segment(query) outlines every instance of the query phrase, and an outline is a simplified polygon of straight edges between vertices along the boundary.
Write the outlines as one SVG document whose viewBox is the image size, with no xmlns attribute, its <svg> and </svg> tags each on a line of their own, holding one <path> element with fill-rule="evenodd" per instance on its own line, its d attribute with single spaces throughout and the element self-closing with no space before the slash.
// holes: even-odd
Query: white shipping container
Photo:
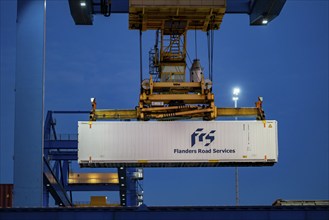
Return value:
<svg viewBox="0 0 329 220">
<path fill-rule="evenodd" d="M 191 166 L 266 166 L 273 165 L 278 159 L 278 146 L 277 121 L 187 121 L 165 122 L 146 122 L 142 121 L 124 122 L 113 121 L 99 122 L 80 121 L 78 124 L 78 160 L 81 167 L 119 167 L 123 166 L 128 167 L 157 167 L 180 166 L 188 167 Z"/>
</svg>

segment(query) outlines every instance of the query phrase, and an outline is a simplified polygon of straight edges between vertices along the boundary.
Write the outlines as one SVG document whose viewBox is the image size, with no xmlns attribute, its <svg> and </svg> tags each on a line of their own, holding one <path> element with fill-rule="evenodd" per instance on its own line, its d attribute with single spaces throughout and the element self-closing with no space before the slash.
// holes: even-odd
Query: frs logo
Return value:
<svg viewBox="0 0 329 220">
<path fill-rule="evenodd" d="M 198 141 L 201 142 L 205 141 L 204 140 L 204 139 L 208 142 L 203 146 L 208 146 L 214 141 L 215 137 L 213 135 L 215 132 L 215 130 L 213 130 L 208 133 L 201 132 L 203 131 L 203 128 L 198 128 L 191 136 L 191 147 L 193 147 L 194 146 L 196 142 L 196 138 L 198 137 Z"/>
</svg>

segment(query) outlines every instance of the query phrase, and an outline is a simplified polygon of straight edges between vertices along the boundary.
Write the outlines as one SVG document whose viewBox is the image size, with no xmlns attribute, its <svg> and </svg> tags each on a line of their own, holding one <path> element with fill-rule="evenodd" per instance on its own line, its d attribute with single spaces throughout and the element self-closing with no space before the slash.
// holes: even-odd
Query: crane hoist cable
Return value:
<svg viewBox="0 0 329 220">
<path fill-rule="evenodd" d="M 196 59 L 198 59 L 197 46 L 197 31 L 195 28 L 195 55 Z"/>
<path fill-rule="evenodd" d="M 211 64 L 210 59 L 211 61 L 210 56 L 210 42 L 209 37 L 210 39 L 209 35 L 209 31 L 207 31 L 207 40 L 208 52 L 207 50 L 208 54 L 208 73 L 210 81 L 211 79 Z"/>
<path fill-rule="evenodd" d="M 139 36 L 140 52 L 140 85 L 142 85 L 142 80 L 143 82 L 142 76 L 143 78 L 143 74 L 142 71 L 143 73 L 142 54 L 142 31 L 140 28 L 139 32 Z"/>
<path fill-rule="evenodd" d="M 213 62 L 214 40 L 214 30 L 208 30 L 207 32 L 207 36 L 208 52 L 208 64 L 209 74 L 209 78 L 212 82 L 213 80 Z"/>
<path fill-rule="evenodd" d="M 211 76 L 210 80 L 213 81 L 213 65 L 214 49 L 214 33 L 215 33 L 213 29 L 211 31 Z"/>
<path fill-rule="evenodd" d="M 149 120 L 186 120 L 186 118 L 192 118 L 206 120 L 213 120 L 218 117 L 237 116 L 255 116 L 261 120 L 265 119 L 264 113 L 260 105 L 253 108 L 217 108 L 215 104 L 215 97 L 212 91 L 214 56 L 214 31 L 219 28 L 226 10 L 226 1 L 212 1 L 212 5 L 206 6 L 199 1 L 200 5 L 191 6 L 187 1 L 169 1 L 165 8 L 157 1 L 135 1 L 131 0 L 129 6 L 129 29 L 140 31 L 140 80 L 141 88 L 138 105 L 135 109 L 127 110 L 118 110 L 114 109 L 106 110 L 96 110 L 96 104 L 95 99 L 92 99 L 92 110 L 90 114 L 90 121 L 102 119 L 134 119 L 146 121 Z M 209 77 L 204 77 L 202 67 L 199 60 L 192 61 L 187 51 L 187 33 L 192 30 L 199 31 L 206 31 L 207 35 L 208 51 Z M 159 49 L 149 52 L 149 68 L 151 69 L 149 78 L 143 81 L 142 36 L 142 31 L 158 30 L 156 38 L 156 46 L 160 36 Z M 200 109 L 173 109 L 170 107 L 183 106 L 191 105 L 201 107 Z M 191 64 L 196 63 L 194 69 L 190 68 L 190 81 L 187 80 L 187 67 L 188 59 Z M 198 43 L 197 34 L 195 31 L 195 55 L 198 59 Z M 159 37 L 159 30 L 162 32 Z M 160 111 L 153 108 L 160 108 Z"/>
<path fill-rule="evenodd" d="M 187 49 L 186 50 L 186 54 L 189 61 L 192 66 L 193 63 L 191 59 Z M 189 70 L 190 68 L 189 66 L 186 61 L 186 65 Z M 181 38 L 180 42 L 183 43 L 183 41 Z"/>
</svg>

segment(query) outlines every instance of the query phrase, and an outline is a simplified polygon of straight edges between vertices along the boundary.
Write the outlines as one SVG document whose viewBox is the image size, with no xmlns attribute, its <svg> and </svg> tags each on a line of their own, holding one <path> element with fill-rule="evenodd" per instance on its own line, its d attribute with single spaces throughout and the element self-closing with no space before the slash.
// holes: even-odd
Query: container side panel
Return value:
<svg viewBox="0 0 329 220">
<path fill-rule="evenodd" d="M 185 121 L 181 122 L 94 122 L 90 125 L 89 122 L 79 122 L 79 135 L 78 154 L 80 166 L 101 166 L 108 167 L 141 165 L 150 166 L 170 166 L 170 164 L 185 166 L 213 166 L 230 165 L 234 166 L 238 164 L 251 165 L 261 165 L 265 164 L 272 165 L 277 162 L 278 156 L 277 125 L 277 121 L 208 121 Z"/>
</svg>

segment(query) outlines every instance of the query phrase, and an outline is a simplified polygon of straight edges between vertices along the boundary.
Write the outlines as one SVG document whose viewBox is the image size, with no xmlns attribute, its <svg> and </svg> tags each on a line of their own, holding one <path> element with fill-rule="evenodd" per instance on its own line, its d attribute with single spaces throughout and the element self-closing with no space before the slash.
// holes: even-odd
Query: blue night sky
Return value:
<svg viewBox="0 0 329 220">
<path fill-rule="evenodd" d="M 238 105 L 242 107 L 252 107 L 258 96 L 264 96 L 264 108 L 267 119 L 279 121 L 279 162 L 272 167 L 248 167 L 239 169 L 240 205 L 269 205 L 277 199 L 302 200 L 329 199 L 328 182 L 329 153 L 328 136 L 328 20 L 329 2 L 318 0 L 287 0 L 281 14 L 267 26 L 259 27 L 249 26 L 249 16 L 229 14 L 225 15 L 220 30 L 215 32 L 213 93 L 218 107 L 233 107 L 232 88 L 238 86 L 242 89 Z M 138 104 L 139 90 L 139 31 L 128 31 L 128 14 L 114 14 L 107 18 L 100 15 L 95 16 L 93 26 L 76 26 L 71 17 L 67 0 L 49 0 L 47 4 L 47 37 L 45 110 L 90 110 L 90 97 L 96 97 L 98 109 L 132 109 Z M 235 205 L 235 187 L 234 168 L 146 168 L 144 172 L 144 201 L 146 205 Z M 57 133 L 77 133 L 77 120 L 89 120 L 88 115 L 69 117 L 57 116 Z M 149 31 L 143 33 L 143 66 L 144 78 L 148 77 L 148 51 L 154 45 L 155 32 Z M 208 63 L 206 33 L 198 32 L 197 36 L 198 54 L 207 75 Z M 194 31 L 188 34 L 189 43 L 188 52 L 192 60 L 195 56 L 194 39 Z M 89 200 L 84 193 L 74 198 L 80 200 Z M 115 195 L 109 194 L 110 199 L 118 201 Z M 108 195 L 105 191 L 96 195 Z"/>
</svg>

